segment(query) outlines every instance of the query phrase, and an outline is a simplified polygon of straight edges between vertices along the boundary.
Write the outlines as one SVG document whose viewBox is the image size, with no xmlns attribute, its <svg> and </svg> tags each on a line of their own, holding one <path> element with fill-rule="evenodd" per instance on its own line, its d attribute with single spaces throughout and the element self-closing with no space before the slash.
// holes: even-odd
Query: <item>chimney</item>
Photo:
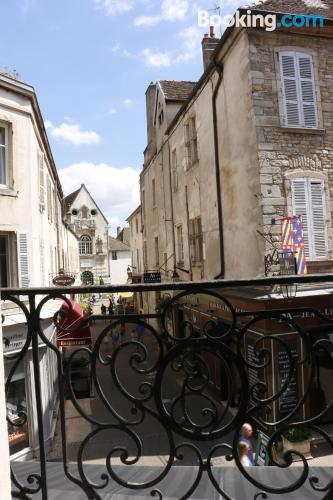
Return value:
<svg viewBox="0 0 333 500">
<path fill-rule="evenodd" d="M 121 227 L 119 225 L 117 228 L 117 237 L 118 237 L 121 231 Z"/>
<path fill-rule="evenodd" d="M 205 34 L 202 43 L 203 58 L 204 72 L 207 69 L 212 59 L 212 56 L 220 40 L 220 39 L 216 37 L 215 33 L 215 29 L 214 26 L 210 26 L 210 34 Z"/>
</svg>

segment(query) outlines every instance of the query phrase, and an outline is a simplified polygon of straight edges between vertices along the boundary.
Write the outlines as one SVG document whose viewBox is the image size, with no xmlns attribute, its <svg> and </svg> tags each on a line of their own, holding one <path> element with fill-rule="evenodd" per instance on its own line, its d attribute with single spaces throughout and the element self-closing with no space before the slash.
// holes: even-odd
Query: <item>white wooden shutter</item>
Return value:
<svg viewBox="0 0 333 500">
<path fill-rule="evenodd" d="M 43 155 L 44 154 L 39 151 L 37 152 L 38 160 L 38 171 L 39 191 L 39 200 L 40 208 L 43 209 L 45 208 L 45 188 L 44 167 L 44 160 Z"/>
<path fill-rule="evenodd" d="M 298 63 L 299 79 L 301 103 L 301 109 L 303 116 L 303 123 L 305 127 L 313 128 L 317 127 L 317 110 L 314 78 L 313 71 L 312 56 L 305 54 L 297 54 Z"/>
<path fill-rule="evenodd" d="M 306 256 L 309 258 L 312 258 L 312 251 L 309 239 L 309 224 L 311 224 L 311 221 L 309 221 L 309 211 L 307 191 L 307 183 L 305 178 L 303 179 L 297 179 L 293 180 L 292 185 L 293 214 L 293 215 L 297 215 L 302 217 L 303 232 L 305 249 Z"/>
<path fill-rule="evenodd" d="M 296 54 L 290 52 L 280 53 L 282 87 L 282 91 L 284 100 L 285 125 L 290 126 L 301 126 L 300 105 L 300 101 L 298 93 L 298 85 L 297 81 L 298 75 Z"/>
<path fill-rule="evenodd" d="M 41 279 L 41 286 L 45 286 L 45 257 L 44 246 L 44 242 L 42 241 L 40 241 L 40 261 Z"/>
<path fill-rule="evenodd" d="M 309 183 L 311 202 L 313 241 L 313 257 L 327 257 L 327 244 L 326 221 L 326 216 L 324 192 L 324 185 L 323 181 L 311 179 Z"/>
<path fill-rule="evenodd" d="M 28 239 L 26 233 L 18 233 L 18 242 L 17 246 L 18 250 L 19 286 L 22 288 L 28 288 L 30 280 L 29 275 L 29 271 L 28 248 Z"/>
</svg>

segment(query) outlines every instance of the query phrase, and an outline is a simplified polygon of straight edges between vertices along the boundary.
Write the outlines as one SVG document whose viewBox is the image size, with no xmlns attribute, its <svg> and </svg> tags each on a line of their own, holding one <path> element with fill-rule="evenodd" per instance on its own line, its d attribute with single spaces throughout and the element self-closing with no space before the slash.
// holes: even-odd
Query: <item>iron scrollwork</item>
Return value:
<svg viewBox="0 0 333 500">
<path fill-rule="evenodd" d="M 269 498 L 269 494 L 278 494 L 282 497 L 307 485 L 317 497 L 328 498 L 333 490 L 332 482 L 325 483 L 311 468 L 304 454 L 293 450 L 276 454 L 277 446 L 288 429 L 301 428 L 317 433 L 333 448 L 333 442 L 324 425 L 333 409 L 333 400 L 310 417 L 304 418 L 304 409 L 315 384 L 319 358 L 324 353 L 331 359 L 332 343 L 329 338 L 312 342 L 306 328 L 298 323 L 291 310 L 239 312 L 226 292 L 202 288 L 202 283 L 199 290 L 190 289 L 177 292 L 166 301 L 162 311 L 149 315 L 126 314 L 119 316 L 92 315 L 83 319 L 74 331 L 63 326 L 65 320 L 72 312 L 72 303 L 63 292 L 52 290 L 40 297 L 36 292 L 28 292 L 29 306 L 14 295 L 3 291 L 1 298 L 12 302 L 21 309 L 26 319 L 26 339 L 19 353 L 8 355 L 14 362 L 7 379 L 7 391 L 18 366 L 31 347 L 34 370 L 36 408 L 39 433 L 40 455 L 40 473 L 30 474 L 23 483 L 12 470 L 13 498 L 47 497 L 47 452 L 44 444 L 43 413 L 38 348 L 41 343 L 54 353 L 57 370 L 57 390 L 59 397 L 59 425 L 61 441 L 61 460 L 65 476 L 89 499 L 102 499 L 115 485 L 123 491 L 140 491 L 147 497 L 166 498 L 173 470 L 184 464 L 192 465 L 192 481 L 180 485 L 179 499 L 195 498 L 195 492 L 205 480 L 224 498 L 234 500 L 235 496 L 216 463 L 223 460 L 225 466 L 231 467 L 248 488 L 252 498 Z M 269 434 L 267 449 L 270 464 L 283 474 L 297 458 L 301 464 L 290 480 L 285 479 L 283 485 L 273 483 L 268 477 L 263 479 L 255 468 L 244 467 L 239 457 L 237 447 L 242 425 L 246 422 L 253 422 Z M 54 327 L 63 334 L 74 333 L 88 327 L 94 328 L 95 336 L 91 347 L 80 347 L 72 350 L 64 365 L 61 351 L 44 333 L 41 319 L 43 307 L 55 299 L 65 302 L 68 306 L 54 315 Z M 77 413 L 90 428 L 77 446 L 75 471 L 70 467 L 68 427 L 66 423 L 66 399 L 71 402 Z M 84 359 L 91 378 L 91 390 L 98 413 L 90 412 L 78 397 L 73 385 L 73 371 L 78 359 Z M 296 353 L 282 335 L 277 335 L 274 330 L 252 341 L 252 359 L 247 356 L 246 347 L 254 329 L 266 320 L 293 332 L 302 348 Z M 164 462 L 158 467 L 151 467 L 144 479 L 129 477 L 128 471 L 145 462 L 146 448 L 152 445 L 163 450 Z M 277 412 L 300 371 L 305 372 L 303 393 L 296 403 L 281 415 Z M 279 352 L 285 363 L 284 379 L 279 386 L 269 385 L 266 377 L 274 362 L 274 352 Z M 87 462 L 96 442 L 105 450 L 98 478 L 91 476 Z M 158 444 L 146 438 L 148 429 L 158 429 Z M 16 422 L 9 422 L 18 426 L 26 424 L 27 416 L 23 411 Z M 140 327 L 144 330 L 144 340 L 135 334 Z M 127 338 L 119 339 L 121 326 Z M 112 293 L 112 286 L 100 290 Z"/>
</svg>

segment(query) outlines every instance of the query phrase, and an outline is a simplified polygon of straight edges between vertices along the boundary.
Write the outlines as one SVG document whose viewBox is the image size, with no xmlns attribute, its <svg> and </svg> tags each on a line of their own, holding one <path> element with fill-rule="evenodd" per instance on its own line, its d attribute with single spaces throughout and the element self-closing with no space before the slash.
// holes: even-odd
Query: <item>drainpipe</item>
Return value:
<svg viewBox="0 0 333 500">
<path fill-rule="evenodd" d="M 212 95 L 213 123 L 214 150 L 215 156 L 215 172 L 216 178 L 217 200 L 219 234 L 220 264 L 220 273 L 214 278 L 217 279 L 224 278 L 225 272 L 224 246 L 223 229 L 222 199 L 221 188 L 220 163 L 219 150 L 218 135 L 217 112 L 217 104 L 216 104 L 218 92 L 223 79 L 223 64 L 214 60 L 215 69 L 218 75 L 218 80 Z"/>
<path fill-rule="evenodd" d="M 172 172 L 172 168 L 171 161 L 172 163 L 171 153 L 171 149 L 169 139 L 168 142 L 168 152 L 169 180 L 170 191 L 171 209 L 171 222 L 172 236 L 173 258 L 174 268 L 176 265 L 176 250 L 175 235 L 174 214 L 173 195 Z"/>
</svg>

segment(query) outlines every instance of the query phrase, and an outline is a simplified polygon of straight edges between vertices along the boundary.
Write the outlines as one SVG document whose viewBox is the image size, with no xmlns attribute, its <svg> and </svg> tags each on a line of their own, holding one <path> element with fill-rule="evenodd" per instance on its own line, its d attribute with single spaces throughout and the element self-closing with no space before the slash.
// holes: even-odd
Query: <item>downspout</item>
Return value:
<svg viewBox="0 0 333 500">
<path fill-rule="evenodd" d="M 169 139 L 168 140 L 168 151 L 169 179 L 170 195 L 171 205 L 171 224 L 172 236 L 173 258 L 173 269 L 176 265 L 176 251 L 175 234 L 174 215 L 173 194 L 173 186 L 172 181 L 173 183 L 172 174 L 172 166 L 171 164 L 172 160 L 171 155 L 171 151 Z"/>
<path fill-rule="evenodd" d="M 215 170 L 216 180 L 217 198 L 218 220 L 219 231 L 220 269 L 220 273 L 214 278 L 217 279 L 224 278 L 225 272 L 224 246 L 223 229 L 222 199 L 221 188 L 220 163 L 219 150 L 218 135 L 217 112 L 217 97 L 223 78 L 223 64 L 215 60 L 214 61 L 215 69 L 218 75 L 218 80 L 212 95 L 213 123 L 214 150 L 215 158 Z"/>
</svg>

